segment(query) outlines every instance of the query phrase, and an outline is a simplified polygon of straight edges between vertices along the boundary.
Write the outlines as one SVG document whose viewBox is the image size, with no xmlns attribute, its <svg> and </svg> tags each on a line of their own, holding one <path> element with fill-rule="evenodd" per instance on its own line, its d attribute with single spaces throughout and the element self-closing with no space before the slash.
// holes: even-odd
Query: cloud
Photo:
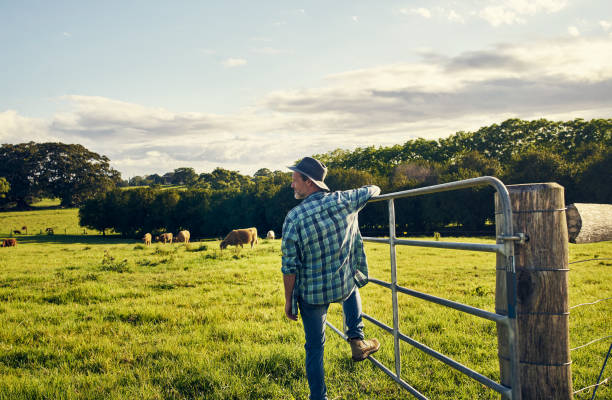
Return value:
<svg viewBox="0 0 612 400">
<path fill-rule="evenodd" d="M 108 156 L 125 177 L 170 171 L 181 166 L 193 167 L 199 172 L 210 171 L 218 166 L 251 174 L 260 168 L 281 169 L 305 155 L 369 145 L 393 145 L 418 137 L 433 139 L 447 136 L 459 130 L 472 130 L 510 118 L 535 119 L 609 118 L 612 102 L 612 38 L 572 37 L 519 44 L 499 44 L 489 48 L 463 52 L 452 57 L 423 50 L 420 54 L 422 61 L 385 65 L 330 75 L 317 87 L 271 92 L 249 108 L 226 114 L 195 112 L 180 112 L 96 96 L 71 95 L 63 97 L 63 110 L 49 119 L 27 118 L 12 110 L 0 112 L 0 140 L 4 143 L 16 143 L 30 140 L 80 143 L 91 150 Z"/>
<path fill-rule="evenodd" d="M 450 10 L 447 15 L 447 19 L 452 22 L 465 23 L 465 19 L 459 14 L 455 11 L 454 10 Z"/>
<path fill-rule="evenodd" d="M 568 32 L 570 35 L 571 36 L 576 37 L 580 36 L 580 32 L 578 28 L 575 26 L 569 26 L 568 28 Z"/>
<path fill-rule="evenodd" d="M 491 5 L 485 7 L 477 13 L 479 16 L 488 22 L 493 26 L 520 24 L 527 22 L 524 17 L 529 16 L 533 16 L 540 13 L 552 13 L 559 12 L 567 6 L 567 0 L 505 0 L 501 1 L 493 1 Z"/>
<path fill-rule="evenodd" d="M 599 20 L 599 25 L 601 26 L 604 31 L 608 32 L 612 26 L 612 22 L 608 21 L 601 20 L 600 22 Z"/>
<path fill-rule="evenodd" d="M 359 17 L 357 16 L 353 16 L 351 17 L 352 21 L 357 22 L 359 22 Z"/>
<path fill-rule="evenodd" d="M 406 15 L 413 14 L 419 15 L 424 18 L 431 18 L 432 14 L 430 10 L 426 8 L 420 7 L 422 8 L 402 9 L 400 11 L 401 13 Z"/>
<path fill-rule="evenodd" d="M 612 99 L 608 94 L 612 88 L 612 41 L 605 39 L 589 41 L 578 39 L 544 41 L 525 45 L 498 45 L 491 49 L 464 53 L 454 57 L 430 55 L 424 63 L 397 64 L 347 72 L 328 77 L 328 86 L 306 90 L 275 92 L 266 99 L 268 108 L 288 115 L 317 116 L 328 127 L 328 131 L 340 134 L 348 131 L 354 135 L 375 136 L 383 132 L 394 135 L 404 132 L 410 124 L 420 125 L 429 120 L 459 120 L 480 115 L 510 115 L 519 116 L 544 115 L 551 113 L 569 113 L 573 110 L 605 109 L 612 106 Z"/>
<path fill-rule="evenodd" d="M 223 65 L 228 68 L 243 66 L 247 64 L 247 60 L 240 58 L 229 58 L 224 61 L 223 60 Z"/>
</svg>

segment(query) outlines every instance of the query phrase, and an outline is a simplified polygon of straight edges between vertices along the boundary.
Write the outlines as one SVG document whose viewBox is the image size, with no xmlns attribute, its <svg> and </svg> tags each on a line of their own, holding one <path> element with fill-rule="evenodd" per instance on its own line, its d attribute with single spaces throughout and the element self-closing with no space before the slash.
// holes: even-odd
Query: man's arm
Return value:
<svg viewBox="0 0 612 400">
<path fill-rule="evenodd" d="M 297 319 L 297 315 L 292 314 L 292 302 L 293 292 L 295 284 L 296 274 L 283 274 L 283 278 L 285 294 L 285 315 L 290 319 L 296 321 Z"/>
<path fill-rule="evenodd" d="M 297 320 L 297 315 L 293 313 L 293 292 L 295 288 L 297 271 L 301 264 L 297 243 L 297 238 L 293 224 L 287 218 L 283 224 L 281 250 L 282 250 L 282 265 L 281 270 L 283 274 L 283 278 L 285 293 L 285 315 L 291 320 Z"/>
</svg>

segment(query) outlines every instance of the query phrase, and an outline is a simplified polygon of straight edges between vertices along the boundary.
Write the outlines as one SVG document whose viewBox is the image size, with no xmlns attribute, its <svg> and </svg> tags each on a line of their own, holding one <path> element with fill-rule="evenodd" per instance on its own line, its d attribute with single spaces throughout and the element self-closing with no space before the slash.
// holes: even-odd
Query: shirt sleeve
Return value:
<svg viewBox="0 0 612 400">
<path fill-rule="evenodd" d="M 354 190 L 348 191 L 351 203 L 354 210 L 358 211 L 362 209 L 366 204 L 369 199 L 380 194 L 380 188 L 375 185 L 368 185 Z"/>
<path fill-rule="evenodd" d="M 285 220 L 282 231 L 282 242 L 281 246 L 282 254 L 282 266 L 281 270 L 283 274 L 296 274 L 298 269 L 301 265 L 299 254 L 297 236 L 294 224 L 291 221 Z"/>
</svg>

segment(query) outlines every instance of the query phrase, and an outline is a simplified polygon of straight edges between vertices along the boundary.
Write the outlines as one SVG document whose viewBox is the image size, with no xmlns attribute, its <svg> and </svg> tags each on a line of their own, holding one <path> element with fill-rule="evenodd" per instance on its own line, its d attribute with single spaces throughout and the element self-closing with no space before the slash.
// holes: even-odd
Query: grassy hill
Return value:
<svg viewBox="0 0 612 400">
<path fill-rule="evenodd" d="M 134 240 L 70 233 L 77 230 L 76 210 L 46 209 L 19 213 L 0 213 L 0 237 L 8 230 L 6 224 L 40 227 L 55 224 L 60 232 L 64 226 L 69 235 L 19 235 L 17 248 L 0 248 L 0 399 L 306 399 L 308 394 L 304 370 L 303 332 L 300 324 L 284 318 L 279 241 L 262 240 L 255 248 L 220 251 L 216 240 L 176 245 L 155 244 L 148 248 Z M 400 285 L 494 311 L 495 255 L 400 246 L 398 250 L 398 277 Z M 400 321 L 402 332 L 494 379 L 499 379 L 495 324 L 405 296 L 400 296 Z M 329 329 L 326 350 L 326 371 L 330 399 L 404 399 L 409 395 L 369 362 L 352 363 L 348 345 Z M 499 399 L 497 394 L 405 344 L 402 348 L 402 378 L 432 399 Z M 570 265 L 570 304 L 575 305 L 611 296 L 610 261 L 597 260 Z M 571 348 L 608 335 L 612 305 L 610 301 L 571 310 Z M 602 341 L 571 353 L 575 389 L 595 383 L 610 342 Z M 390 291 L 370 283 L 361 290 L 364 312 L 392 326 Z M 372 277 L 389 280 L 389 250 L 384 244 L 365 244 Z M 598 244 L 570 245 L 570 261 L 612 257 L 612 241 Z M 383 345 L 376 357 L 388 366 L 393 366 L 392 337 L 366 321 L 366 335 L 378 337 Z M 340 305 L 331 305 L 329 319 L 337 328 L 342 326 Z M 609 384 L 598 389 L 598 398 L 612 398 Z M 590 398 L 588 390 L 575 398 Z"/>
</svg>

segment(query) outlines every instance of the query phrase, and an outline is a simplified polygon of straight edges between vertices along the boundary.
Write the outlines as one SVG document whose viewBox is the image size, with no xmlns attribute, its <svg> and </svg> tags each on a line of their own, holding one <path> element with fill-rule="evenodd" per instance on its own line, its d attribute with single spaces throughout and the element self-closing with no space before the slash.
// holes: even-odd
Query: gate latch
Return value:
<svg viewBox="0 0 612 400">
<path fill-rule="evenodd" d="M 524 233 L 517 233 L 513 236 L 499 236 L 498 238 L 502 240 L 506 240 L 517 241 L 519 245 L 520 244 L 522 245 L 529 241 L 529 236 Z"/>
</svg>

